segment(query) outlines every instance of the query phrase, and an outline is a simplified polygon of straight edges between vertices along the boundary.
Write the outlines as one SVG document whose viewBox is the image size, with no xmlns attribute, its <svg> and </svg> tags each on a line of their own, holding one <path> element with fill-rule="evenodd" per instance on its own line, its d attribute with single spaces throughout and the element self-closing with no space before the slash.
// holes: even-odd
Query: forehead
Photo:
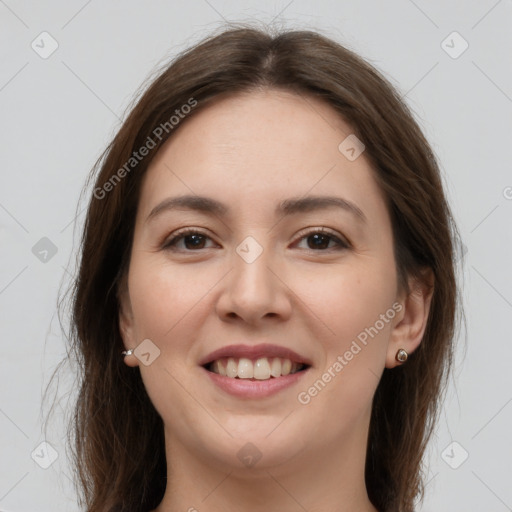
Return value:
<svg viewBox="0 0 512 512">
<path fill-rule="evenodd" d="M 351 128 L 332 107 L 314 97 L 278 90 L 271 89 L 245 92 L 216 100 L 191 115 L 164 146 L 158 157 L 177 156 L 172 148 L 192 151 L 196 159 L 230 156 L 245 160 L 246 164 L 266 163 L 268 169 L 272 160 L 277 165 L 281 156 L 289 162 L 291 158 L 313 160 L 323 154 L 326 157 L 338 154 L 338 139 L 344 138 L 352 132 Z"/>
<path fill-rule="evenodd" d="M 143 182 L 140 201 L 141 210 L 147 214 L 155 204 L 170 195 L 187 194 L 209 195 L 226 202 L 263 207 L 267 203 L 273 209 L 276 202 L 294 196 L 339 192 L 357 203 L 379 202 L 384 207 L 383 197 L 373 177 L 373 171 L 363 154 L 352 162 L 340 152 L 339 145 L 354 131 L 334 109 L 319 99 L 310 96 L 275 90 L 262 90 L 225 97 L 206 106 L 187 119 L 159 151 L 149 167 Z"/>
</svg>

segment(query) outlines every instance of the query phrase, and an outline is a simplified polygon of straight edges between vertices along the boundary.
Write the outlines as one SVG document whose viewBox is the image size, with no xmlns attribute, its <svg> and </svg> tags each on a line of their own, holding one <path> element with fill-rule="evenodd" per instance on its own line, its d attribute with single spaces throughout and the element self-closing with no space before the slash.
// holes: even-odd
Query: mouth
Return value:
<svg viewBox="0 0 512 512">
<path fill-rule="evenodd" d="M 260 381 L 275 379 L 307 370 L 311 366 L 305 363 L 294 361 L 288 358 L 274 357 L 260 357 L 255 359 L 251 359 L 247 357 L 220 357 L 202 366 L 207 370 L 219 375 L 233 379 L 255 380 Z"/>
<path fill-rule="evenodd" d="M 199 365 L 214 387 L 238 399 L 265 399 L 283 392 L 295 386 L 304 379 L 312 365 L 312 361 L 290 349 L 281 346 L 269 344 L 260 344 L 255 346 L 243 345 L 231 345 L 223 347 L 214 351 L 199 361 Z"/>
</svg>

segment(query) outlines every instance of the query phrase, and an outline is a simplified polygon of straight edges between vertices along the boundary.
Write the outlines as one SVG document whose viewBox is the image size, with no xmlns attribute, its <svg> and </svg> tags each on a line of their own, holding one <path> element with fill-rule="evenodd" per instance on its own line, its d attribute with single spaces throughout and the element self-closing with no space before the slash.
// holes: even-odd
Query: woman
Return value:
<svg viewBox="0 0 512 512">
<path fill-rule="evenodd" d="M 454 243 L 457 233 L 444 193 L 437 162 L 419 127 L 397 93 L 378 72 L 349 50 L 315 32 L 293 31 L 275 35 L 244 27 L 222 31 L 180 55 L 144 92 L 101 159 L 83 233 L 79 274 L 74 290 L 72 329 L 82 377 L 74 424 L 76 465 L 85 504 L 89 512 L 112 511 L 242 510 L 247 511 L 412 511 L 423 490 L 421 460 L 435 423 L 440 397 L 450 365 L 458 296 L 454 268 Z"/>
</svg>

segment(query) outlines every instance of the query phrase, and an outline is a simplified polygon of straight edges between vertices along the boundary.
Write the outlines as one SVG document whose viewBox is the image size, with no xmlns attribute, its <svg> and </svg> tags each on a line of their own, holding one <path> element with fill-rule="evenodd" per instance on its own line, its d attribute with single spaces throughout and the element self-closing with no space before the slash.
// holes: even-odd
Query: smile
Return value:
<svg viewBox="0 0 512 512">
<path fill-rule="evenodd" d="M 294 385 L 308 373 L 312 366 L 312 362 L 309 358 L 286 347 L 273 344 L 243 345 L 227 345 L 215 350 L 199 360 L 199 366 L 209 380 L 215 387 L 228 394 L 243 399 L 255 399 L 268 397 Z"/>
<path fill-rule="evenodd" d="M 253 360 L 243 357 L 239 358 L 230 357 L 217 359 L 206 366 L 206 369 L 213 373 L 233 379 L 241 379 L 266 380 L 278 378 L 299 372 L 305 369 L 308 365 L 301 363 L 293 362 L 289 359 L 276 357 L 269 358 L 263 357 Z"/>
</svg>

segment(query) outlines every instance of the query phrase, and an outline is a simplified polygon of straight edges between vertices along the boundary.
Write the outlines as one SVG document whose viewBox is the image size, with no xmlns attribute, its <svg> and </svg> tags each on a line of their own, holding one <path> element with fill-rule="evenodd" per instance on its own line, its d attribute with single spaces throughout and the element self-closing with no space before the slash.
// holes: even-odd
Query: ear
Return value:
<svg viewBox="0 0 512 512">
<path fill-rule="evenodd" d="M 398 350 L 403 349 L 410 355 L 417 349 L 422 340 L 427 324 L 434 287 L 434 278 L 433 271 L 429 268 L 423 270 L 422 277 L 409 278 L 409 294 L 405 289 L 398 294 L 397 301 L 403 306 L 395 320 L 395 324 L 391 332 L 386 359 L 386 368 L 393 368 L 403 363 L 397 362 L 396 357 Z"/>
<path fill-rule="evenodd" d="M 119 327 L 125 350 L 134 349 L 136 346 L 136 339 L 133 315 L 127 282 L 126 278 L 122 279 L 117 294 L 119 309 Z M 140 366 L 138 359 L 134 354 L 122 356 L 126 365 L 132 367 Z"/>
</svg>

